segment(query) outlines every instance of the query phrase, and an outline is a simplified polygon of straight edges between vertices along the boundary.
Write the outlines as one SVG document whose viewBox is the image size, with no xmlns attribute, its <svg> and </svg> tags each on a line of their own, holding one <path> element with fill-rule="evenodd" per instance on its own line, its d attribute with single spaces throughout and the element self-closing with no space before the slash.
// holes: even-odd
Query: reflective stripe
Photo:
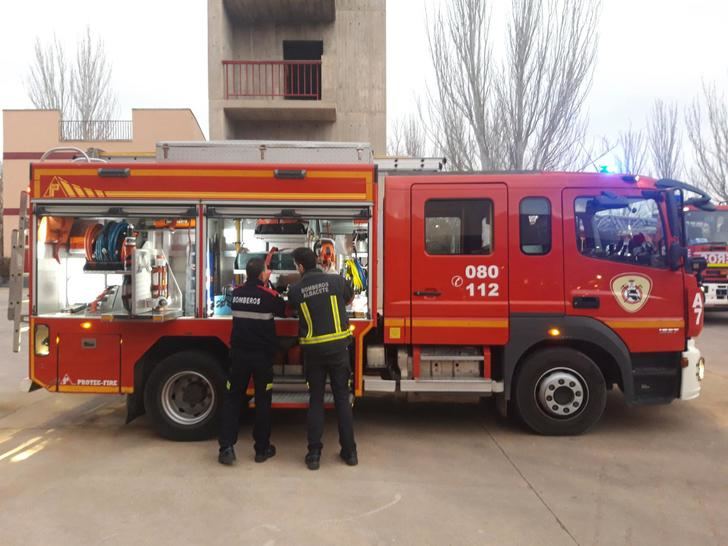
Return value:
<svg viewBox="0 0 728 546">
<path fill-rule="evenodd" d="M 236 318 L 244 318 L 258 320 L 270 320 L 274 318 L 273 313 L 266 313 L 246 311 L 232 311 L 232 316 Z"/>
<path fill-rule="evenodd" d="M 266 384 L 266 391 L 269 391 L 273 389 L 273 383 L 270 383 Z"/>
<path fill-rule="evenodd" d="M 335 332 L 339 333 L 342 331 L 338 306 L 337 299 L 335 295 L 330 296 L 332 308 L 333 320 L 334 324 Z"/>
<path fill-rule="evenodd" d="M 307 325 L 307 332 L 306 339 L 309 339 L 313 337 L 313 326 L 311 318 L 308 307 L 306 302 L 301 303 L 301 310 L 304 318 Z"/>
<path fill-rule="evenodd" d="M 336 333 L 317 336 L 310 338 L 300 338 L 298 342 L 302 345 L 307 345 L 324 343 L 348 338 L 352 335 L 349 331 L 345 331 Z"/>
</svg>

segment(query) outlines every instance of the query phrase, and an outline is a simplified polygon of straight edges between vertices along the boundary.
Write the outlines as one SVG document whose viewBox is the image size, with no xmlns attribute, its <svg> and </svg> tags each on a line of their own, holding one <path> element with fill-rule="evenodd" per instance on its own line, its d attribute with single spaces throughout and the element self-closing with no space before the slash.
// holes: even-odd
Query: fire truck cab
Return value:
<svg viewBox="0 0 728 546">
<path fill-rule="evenodd" d="M 607 390 L 618 385 L 628 403 L 651 404 L 698 397 L 705 364 L 694 342 L 703 325 L 703 297 L 685 254 L 683 193 L 692 188 L 682 183 L 594 173 L 454 173 L 426 171 L 421 163 L 390 160 L 377 166 L 366 144 L 234 143 L 161 143 L 156 161 L 133 163 L 42 162 L 31 165 L 29 234 L 30 276 L 30 380 L 53 392 L 127 393 L 130 419 L 146 411 L 162 436 L 180 440 L 200 439 L 214 433 L 226 375 L 231 318 L 226 298 L 244 275 L 244 262 L 252 255 L 267 255 L 275 264 L 275 288 L 284 295 L 298 275 L 287 262 L 292 248 L 307 245 L 316 251 L 323 269 L 352 281 L 357 295 L 351 305 L 353 396 L 429 394 L 495 396 L 501 411 L 517 413 L 532 430 L 542 434 L 579 434 L 596 423 L 604 410 Z M 274 407 L 307 407 L 307 397 L 295 317 L 275 320 L 280 341 L 274 366 Z"/>
<path fill-rule="evenodd" d="M 702 210 L 690 206 L 686 212 L 686 227 L 689 252 L 691 256 L 704 257 L 707 263 L 707 267 L 701 278 L 701 287 L 705 295 L 705 301 L 706 309 L 728 310 L 728 205 L 724 204 L 715 206 L 714 210 Z"/>
</svg>

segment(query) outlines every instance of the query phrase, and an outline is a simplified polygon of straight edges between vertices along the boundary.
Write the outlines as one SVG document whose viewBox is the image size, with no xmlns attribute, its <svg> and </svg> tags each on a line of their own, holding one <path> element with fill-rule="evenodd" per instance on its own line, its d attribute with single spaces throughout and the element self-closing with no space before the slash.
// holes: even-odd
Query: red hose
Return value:
<svg viewBox="0 0 728 546">
<path fill-rule="evenodd" d="M 84 246 L 86 258 L 87 262 L 94 262 L 94 248 L 96 239 L 98 235 L 103 229 L 103 225 L 99 224 L 95 224 L 87 228 L 84 235 Z"/>
</svg>

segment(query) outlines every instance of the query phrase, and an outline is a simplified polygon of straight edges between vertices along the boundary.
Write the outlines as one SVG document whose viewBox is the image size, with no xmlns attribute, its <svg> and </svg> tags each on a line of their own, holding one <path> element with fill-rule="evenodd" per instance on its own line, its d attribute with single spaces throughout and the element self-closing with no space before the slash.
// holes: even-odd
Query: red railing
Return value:
<svg viewBox="0 0 728 546">
<path fill-rule="evenodd" d="M 268 97 L 281 97 L 292 99 L 321 100 L 321 60 L 312 61 L 223 61 L 225 84 L 225 98 Z"/>
</svg>

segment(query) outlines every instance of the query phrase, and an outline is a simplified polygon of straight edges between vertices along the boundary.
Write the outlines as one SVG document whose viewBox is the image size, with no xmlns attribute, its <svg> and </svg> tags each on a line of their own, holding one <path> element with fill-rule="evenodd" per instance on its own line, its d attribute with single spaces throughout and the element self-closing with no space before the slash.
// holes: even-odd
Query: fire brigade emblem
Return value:
<svg viewBox="0 0 728 546">
<path fill-rule="evenodd" d="M 68 182 L 62 178 L 58 176 L 54 176 L 52 179 L 43 195 L 44 198 L 53 197 L 58 193 L 62 196 L 69 197 L 63 185 L 68 186 Z"/>
<path fill-rule="evenodd" d="M 645 305 L 648 300 L 652 286 L 652 282 L 649 277 L 639 274 L 628 274 L 618 276 L 612 279 L 611 284 L 611 290 L 621 308 L 630 313 L 634 313 L 638 311 Z"/>
</svg>

